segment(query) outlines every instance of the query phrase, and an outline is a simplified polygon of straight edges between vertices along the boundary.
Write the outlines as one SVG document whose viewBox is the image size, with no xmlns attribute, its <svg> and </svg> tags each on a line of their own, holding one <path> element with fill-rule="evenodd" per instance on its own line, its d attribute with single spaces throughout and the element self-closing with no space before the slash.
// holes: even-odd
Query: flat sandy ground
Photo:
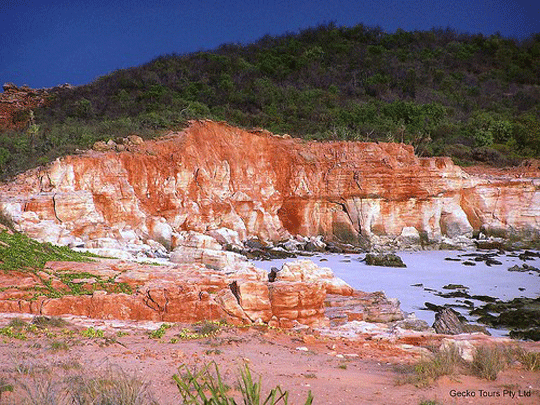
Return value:
<svg viewBox="0 0 540 405">
<path fill-rule="evenodd" d="M 442 404 L 540 404 L 540 372 L 525 371 L 520 364 L 512 365 L 500 373 L 494 382 L 467 375 L 445 376 L 426 387 L 419 388 L 410 383 L 405 383 L 407 366 L 415 363 L 419 358 L 418 354 L 407 352 L 387 342 L 375 341 L 367 336 L 354 341 L 321 337 L 311 331 L 286 332 L 260 327 L 239 328 L 223 326 L 216 336 L 189 340 L 174 340 L 181 329 L 191 325 L 173 325 L 161 339 L 151 339 L 143 323 L 125 324 L 121 329 L 106 327 L 103 337 L 86 338 L 80 333 L 93 323 L 97 327 L 105 327 L 103 322 L 85 320 L 86 324 L 72 320 L 66 327 L 26 334 L 26 340 L 0 335 L 0 381 L 13 384 L 14 390 L 1 396 L 0 404 L 19 404 L 25 391 L 19 383 L 24 382 L 31 389 L 50 381 L 57 382 L 65 381 L 67 377 L 77 375 L 97 376 L 106 369 L 121 370 L 147 382 L 154 397 L 160 405 L 179 404 L 183 403 L 172 377 L 182 365 L 200 367 L 213 361 L 218 363 L 223 379 L 234 389 L 241 365 L 247 363 L 256 377 L 262 378 L 264 392 L 277 385 L 290 392 L 289 404 L 303 404 L 309 390 L 314 394 L 314 404 L 405 404 L 418 405 L 425 401 Z M 540 351 L 539 343 L 521 343 L 529 350 Z M 5 327 L 11 319 L 0 317 L 0 327 Z M 455 392 L 468 392 L 470 396 L 456 396 Z M 511 397 L 509 391 L 515 392 L 515 397 Z"/>
</svg>

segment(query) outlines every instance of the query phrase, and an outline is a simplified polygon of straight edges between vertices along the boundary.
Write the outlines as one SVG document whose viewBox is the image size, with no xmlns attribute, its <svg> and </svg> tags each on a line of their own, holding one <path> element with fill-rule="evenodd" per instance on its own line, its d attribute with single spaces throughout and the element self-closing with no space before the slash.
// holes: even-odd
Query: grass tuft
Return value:
<svg viewBox="0 0 540 405">
<path fill-rule="evenodd" d="M 540 371 L 540 352 L 528 352 L 523 349 L 518 349 L 517 356 L 519 361 L 527 371 Z"/>
<path fill-rule="evenodd" d="M 471 370 L 474 375 L 492 381 L 496 380 L 499 372 L 503 370 L 508 363 L 508 352 L 499 346 L 481 346 L 477 348 L 471 366 Z"/>
<path fill-rule="evenodd" d="M 79 375 L 68 380 L 68 389 L 72 405 L 153 405 L 157 405 L 150 391 L 147 383 L 141 381 L 136 375 L 127 373 L 118 367 L 111 367 L 102 375 L 97 377 L 91 378 Z"/>
<path fill-rule="evenodd" d="M 51 316 L 53 317 L 43 316 L 35 316 L 32 321 L 32 324 L 42 329 L 51 328 L 62 328 L 68 326 L 69 324 L 67 321 L 59 317 Z"/>
<path fill-rule="evenodd" d="M 427 359 L 423 359 L 416 364 L 414 368 L 414 376 L 411 382 L 418 386 L 426 386 L 440 377 L 446 375 L 454 375 L 464 366 L 464 362 L 460 355 L 459 348 L 452 345 L 445 349 L 435 353 L 432 358 Z"/>
</svg>

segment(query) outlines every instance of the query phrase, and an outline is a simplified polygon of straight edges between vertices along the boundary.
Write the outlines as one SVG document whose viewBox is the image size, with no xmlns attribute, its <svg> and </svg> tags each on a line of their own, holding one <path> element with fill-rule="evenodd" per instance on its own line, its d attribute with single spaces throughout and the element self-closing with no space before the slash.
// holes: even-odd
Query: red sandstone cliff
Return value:
<svg viewBox="0 0 540 405">
<path fill-rule="evenodd" d="M 398 246 L 420 243 L 433 243 L 470 237 L 474 230 L 537 237 L 540 233 L 540 177 L 494 176 L 467 174 L 447 158 L 417 158 L 410 146 L 388 143 L 333 142 L 317 143 L 273 135 L 265 131 L 248 132 L 223 123 L 193 122 L 185 131 L 130 147 L 128 151 L 91 151 L 79 156 L 68 156 L 47 167 L 22 174 L 14 182 L 0 186 L 0 207 L 18 226 L 32 237 L 62 244 L 73 242 L 75 237 L 80 243 L 109 238 L 125 243 L 153 239 L 174 245 L 176 231 L 191 230 L 206 233 L 222 228 L 236 231 L 242 240 L 252 237 L 268 240 L 280 240 L 295 234 L 324 236 L 329 239 L 356 242 L 361 238 L 380 244 L 394 243 Z"/>
</svg>

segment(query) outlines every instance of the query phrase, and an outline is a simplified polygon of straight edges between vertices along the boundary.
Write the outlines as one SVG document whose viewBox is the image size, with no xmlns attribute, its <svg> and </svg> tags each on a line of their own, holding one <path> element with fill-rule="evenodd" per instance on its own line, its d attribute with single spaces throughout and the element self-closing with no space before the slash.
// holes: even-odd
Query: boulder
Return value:
<svg viewBox="0 0 540 405">
<path fill-rule="evenodd" d="M 459 355 L 464 361 L 469 362 L 473 362 L 475 353 L 476 353 L 476 348 L 470 341 L 466 340 L 458 340 L 446 338 L 442 340 L 439 350 L 443 351 L 456 350 L 458 351 Z"/>
<path fill-rule="evenodd" d="M 327 322 L 324 313 L 324 303 L 326 295 L 324 283 L 308 282 L 293 282 L 278 281 L 268 284 L 269 295 L 270 299 L 272 314 L 275 318 L 271 325 L 283 327 L 290 327 L 294 326 L 294 321 L 303 324 L 311 326 L 324 326 Z"/>
<path fill-rule="evenodd" d="M 275 281 L 292 281 L 315 282 L 320 282 L 324 284 L 327 294 L 352 295 L 353 293 L 354 289 L 341 279 L 335 276 L 330 268 L 322 267 L 317 266 L 312 260 L 297 260 L 295 261 L 285 263 L 275 277 Z"/>
<path fill-rule="evenodd" d="M 432 326 L 436 332 L 440 334 L 455 335 L 466 333 L 480 332 L 490 336 L 490 334 L 484 326 L 478 325 L 472 325 L 465 321 L 460 319 L 460 314 L 456 311 L 450 308 L 444 308 L 435 314 L 435 321 Z"/>
<path fill-rule="evenodd" d="M 379 266 L 388 267 L 406 267 L 405 263 L 404 263 L 400 257 L 395 254 L 366 254 L 364 260 L 367 265 Z"/>
<path fill-rule="evenodd" d="M 364 320 L 368 322 L 382 323 L 386 323 L 403 320 L 404 316 L 400 308 L 400 303 L 398 299 L 394 298 L 387 298 L 384 293 L 379 293 L 380 295 L 375 297 L 373 301 L 364 307 Z"/>
<path fill-rule="evenodd" d="M 245 257 L 236 253 L 222 250 L 222 246 L 215 239 L 210 236 L 201 234 L 196 232 L 191 231 L 179 234 L 175 242 L 176 246 L 170 256 L 170 261 L 174 263 L 199 263 L 204 264 L 218 268 L 230 267 L 246 261 Z"/>
</svg>

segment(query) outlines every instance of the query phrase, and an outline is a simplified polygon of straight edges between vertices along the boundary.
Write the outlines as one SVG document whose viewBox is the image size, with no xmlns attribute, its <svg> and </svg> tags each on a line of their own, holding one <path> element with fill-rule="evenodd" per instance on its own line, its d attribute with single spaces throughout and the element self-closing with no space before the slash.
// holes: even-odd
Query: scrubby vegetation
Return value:
<svg viewBox="0 0 540 405">
<path fill-rule="evenodd" d="M 18 376 L 13 383 L 6 379 L 0 379 L 0 397 L 3 392 L 13 392 L 20 404 L 35 405 L 41 404 L 54 405 L 116 404 L 121 405 L 158 405 L 149 386 L 141 377 L 133 373 L 128 373 L 116 366 L 108 366 L 104 371 L 82 372 L 80 363 L 66 365 L 65 371 L 70 371 L 63 379 L 54 378 L 49 368 L 16 365 Z M 247 364 L 240 368 L 236 390 L 232 390 L 230 385 L 226 383 L 216 363 L 211 362 L 195 370 L 183 364 L 172 378 L 182 399 L 182 404 L 204 405 L 208 404 L 221 405 L 233 405 L 241 403 L 245 405 L 271 405 L 280 404 L 287 405 L 289 393 L 278 386 L 263 394 L 261 379 L 255 380 Z M 312 404 L 314 398 L 309 391 L 304 405 Z"/>
<path fill-rule="evenodd" d="M 233 396 L 229 394 L 230 388 L 227 384 L 225 384 L 216 363 L 213 362 L 208 364 L 199 370 L 192 371 L 189 367 L 184 366 L 179 369 L 179 373 L 173 376 L 183 400 L 183 404 L 190 404 L 197 405 L 201 404 L 234 405 L 241 403 L 248 405 L 261 405 L 288 404 L 288 392 L 283 390 L 278 386 L 270 390 L 267 395 L 262 394 L 262 385 L 261 380 L 254 381 L 249 367 L 246 364 L 240 371 L 240 377 L 238 381 L 238 388 L 242 396 L 242 402 L 237 402 Z M 310 391 L 304 405 L 310 405 L 314 401 Z"/>
<path fill-rule="evenodd" d="M 77 252 L 66 246 L 57 246 L 50 243 L 41 243 L 33 240 L 21 233 L 0 229 L 0 272 L 8 273 L 12 272 L 19 273 L 28 273 L 34 275 L 41 283 L 32 287 L 20 288 L 26 292 L 26 299 L 32 300 L 39 296 L 45 296 L 54 298 L 66 295 L 90 295 L 96 290 L 120 293 L 132 293 L 131 287 L 125 283 L 118 283 L 109 278 L 85 272 L 58 271 L 53 274 L 49 269 L 45 268 L 45 264 L 50 261 L 88 262 L 99 256 L 85 252 Z M 61 286 L 52 284 L 53 276 L 61 282 Z M 87 284 L 79 281 L 86 279 L 93 279 L 93 284 Z M 0 291 L 5 291 L 11 287 L 0 287 Z"/>
<path fill-rule="evenodd" d="M 536 371 L 540 369 L 540 353 L 530 352 L 518 347 L 503 345 L 486 345 L 475 348 L 472 361 L 465 361 L 462 357 L 460 350 L 457 346 L 453 345 L 436 351 L 430 356 L 422 359 L 412 366 L 396 370 L 405 375 L 398 379 L 398 384 L 411 383 L 419 387 L 426 387 L 442 376 L 456 376 L 460 374 L 468 374 L 491 381 L 495 381 L 500 372 L 514 364 L 520 364 L 523 369 L 530 371 Z"/>
<path fill-rule="evenodd" d="M 271 131 L 310 139 L 329 140 L 380 140 L 406 142 L 414 145 L 419 154 L 428 155 L 450 154 L 459 162 L 486 161 L 500 165 L 516 163 L 521 157 L 540 157 L 540 33 L 520 42 L 500 35 L 462 34 L 450 29 L 388 33 L 360 24 L 350 28 L 329 24 L 276 37 L 266 36 L 251 45 L 224 44 L 215 50 L 184 55 L 164 55 L 142 66 L 117 71 L 74 89 L 58 89 L 46 107 L 35 111 L 35 116 L 27 117 L 28 128 L 20 133 L 0 133 L 0 175 L 5 177 L 79 148 L 89 148 L 94 142 L 135 132 L 145 136 L 157 135 L 160 130 L 181 126 L 189 118 L 214 118 L 245 127 L 262 127 Z"/>
</svg>

